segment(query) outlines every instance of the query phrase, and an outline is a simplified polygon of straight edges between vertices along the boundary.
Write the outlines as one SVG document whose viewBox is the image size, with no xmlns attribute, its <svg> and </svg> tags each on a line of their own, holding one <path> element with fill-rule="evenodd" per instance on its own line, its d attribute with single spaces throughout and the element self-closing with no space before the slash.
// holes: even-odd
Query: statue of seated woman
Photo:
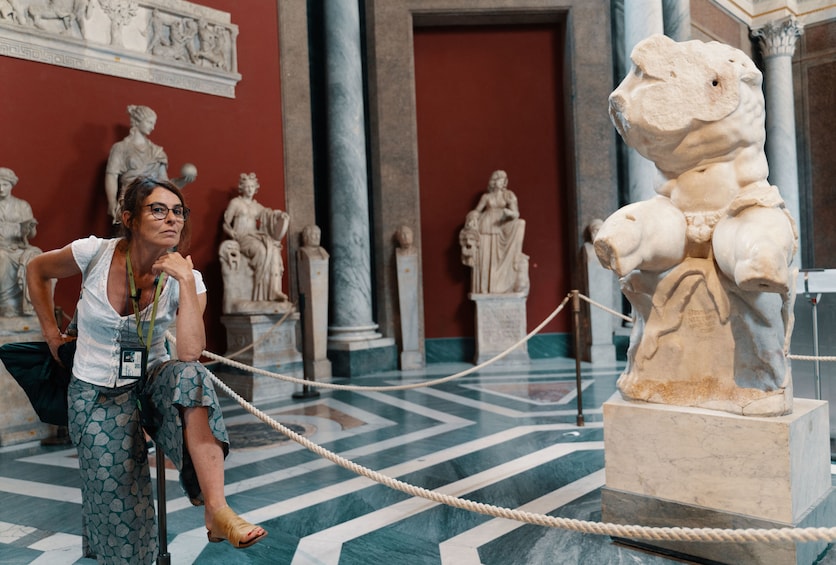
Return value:
<svg viewBox="0 0 836 565">
<path fill-rule="evenodd" d="M 255 313 L 272 310 L 270 303 L 287 301 L 287 297 L 282 291 L 283 264 L 281 239 L 286 235 L 290 219 L 286 212 L 265 207 L 253 199 L 259 187 L 256 173 L 241 173 L 238 187 L 239 195 L 231 200 L 224 214 L 223 230 L 232 239 L 222 242 L 219 250 L 224 286 L 223 312 L 227 314 L 234 313 Z"/>
<path fill-rule="evenodd" d="M 33 314 L 33 310 L 28 298 L 26 283 L 26 267 L 32 258 L 42 253 L 41 249 L 29 244 L 29 240 L 35 236 L 37 222 L 34 217 L 30 205 L 25 201 L 11 195 L 12 188 L 18 183 L 18 177 L 10 168 L 0 167 L 0 317 L 13 317 Z"/>
<path fill-rule="evenodd" d="M 529 286 L 528 267 L 528 256 L 521 252 L 526 222 L 520 218 L 517 198 L 513 192 L 507 189 L 508 179 L 506 171 L 498 170 L 492 173 L 487 191 L 480 199 L 475 209 L 468 213 L 465 226 L 460 233 L 460 243 L 462 247 L 462 262 L 472 268 L 471 292 L 478 294 L 528 293 Z"/>
</svg>

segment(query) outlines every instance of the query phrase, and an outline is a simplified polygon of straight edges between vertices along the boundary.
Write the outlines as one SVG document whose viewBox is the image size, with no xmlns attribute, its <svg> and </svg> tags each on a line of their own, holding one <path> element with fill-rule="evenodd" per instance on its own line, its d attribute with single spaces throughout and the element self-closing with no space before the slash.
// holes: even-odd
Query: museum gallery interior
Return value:
<svg viewBox="0 0 836 565">
<path fill-rule="evenodd" d="M 0 0 L 0 124 L 0 381 L 0 563 L 353 564 L 389 561 L 412 564 L 665 563 L 836 564 L 836 501 L 831 464 L 836 418 L 829 407 L 836 356 L 836 229 L 833 98 L 836 87 L 836 5 L 826 0 L 69 0 Z M 235 548 L 188 492 L 193 467 L 187 431 L 174 454 L 141 403 L 129 406 L 139 450 L 107 446 L 103 459 L 125 457 L 154 489 L 135 498 L 84 472 L 91 458 L 81 446 L 73 386 L 88 379 L 89 336 L 79 336 L 74 377 L 56 388 L 53 368 L 38 377 L 56 392 L 61 418 L 46 413 L 5 355 L 8 346 L 48 341 L 42 302 L 48 287 L 60 332 L 69 333 L 76 308 L 83 332 L 86 302 L 106 305 L 143 347 L 113 341 L 112 389 L 143 390 L 156 362 L 182 352 L 193 335 L 181 324 L 153 334 L 157 311 L 178 288 L 183 309 L 183 265 L 193 268 L 206 336 L 199 369 L 215 390 L 229 449 L 223 464 L 225 501 L 259 532 L 250 548 Z M 136 290 L 130 255 L 116 268 L 123 233 L 142 238 L 132 210 L 142 210 L 141 226 L 176 226 L 177 242 L 159 248 L 166 273 Z M 69 267 L 38 289 L 31 278 L 69 244 Z M 136 538 L 128 523 L 143 496 L 157 526 Z M 145 182 L 156 197 L 131 207 L 131 194 Z M 118 273 L 124 308 L 116 304 L 108 273 Z M 106 273 L 101 293 L 86 290 L 95 270 Z M 187 420 L 185 404 L 172 398 L 174 419 Z M 102 545 L 127 547 L 122 556 L 108 556 Z"/>
</svg>

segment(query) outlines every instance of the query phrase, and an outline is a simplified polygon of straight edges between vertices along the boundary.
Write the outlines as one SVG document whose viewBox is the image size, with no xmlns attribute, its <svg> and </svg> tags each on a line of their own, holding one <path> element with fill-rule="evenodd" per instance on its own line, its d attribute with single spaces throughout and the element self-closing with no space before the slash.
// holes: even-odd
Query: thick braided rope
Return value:
<svg viewBox="0 0 836 565">
<path fill-rule="evenodd" d="M 250 366 L 224 357 L 205 350 L 201 353 L 206 357 L 238 369 L 288 382 L 328 389 L 354 391 L 392 391 L 416 389 L 445 383 L 473 373 L 505 357 L 518 347 L 536 335 L 564 309 L 572 294 L 568 294 L 549 316 L 544 319 L 540 324 L 525 336 L 498 355 L 475 366 L 451 375 L 434 380 L 402 385 L 361 386 L 357 385 L 345 385 L 333 383 L 312 381 L 281 374 Z M 176 338 L 168 331 L 165 337 L 172 342 L 176 342 Z"/>
<path fill-rule="evenodd" d="M 629 322 L 633 322 L 633 319 L 601 304 L 582 294 L 579 294 L 579 298 L 600 309 L 624 320 Z M 794 360 L 813 361 L 820 360 L 818 361 L 836 362 L 836 356 L 816 356 L 789 354 L 789 353 L 785 356 L 789 359 Z"/>
<path fill-rule="evenodd" d="M 618 317 L 628 322 L 634 322 L 633 318 L 632 318 L 614 310 L 600 303 L 595 301 L 588 297 L 580 293 L 578 294 L 579 298 L 596 307 L 616 317 Z"/>
<path fill-rule="evenodd" d="M 836 528 L 727 529 L 709 528 L 654 527 L 596 522 L 558 517 L 505 508 L 448 495 L 409 484 L 369 469 L 329 451 L 286 427 L 246 401 L 213 374 L 212 381 L 252 415 L 310 451 L 354 473 L 365 477 L 398 491 L 449 506 L 485 515 L 513 520 L 529 524 L 563 529 L 576 532 L 627 538 L 661 541 L 744 542 L 807 542 L 836 540 Z"/>
<path fill-rule="evenodd" d="M 802 355 L 788 354 L 787 358 L 792 360 L 796 360 L 813 361 L 817 360 L 822 361 L 827 361 L 831 362 L 836 361 L 836 356 L 818 356 Z"/>
</svg>

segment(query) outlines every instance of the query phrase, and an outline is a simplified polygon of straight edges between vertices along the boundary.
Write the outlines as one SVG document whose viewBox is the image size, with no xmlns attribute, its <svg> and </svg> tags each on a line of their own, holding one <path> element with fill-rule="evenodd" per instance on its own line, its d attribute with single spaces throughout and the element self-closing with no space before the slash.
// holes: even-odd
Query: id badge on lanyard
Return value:
<svg viewBox="0 0 836 565">
<path fill-rule="evenodd" d="M 147 363 L 147 348 L 122 347 L 120 351 L 120 357 L 119 378 L 125 380 L 144 380 Z"/>
<path fill-rule="evenodd" d="M 120 357 L 119 378 L 129 380 L 144 380 L 148 361 L 148 355 L 151 345 L 158 303 L 161 291 L 165 278 L 165 272 L 158 276 L 155 285 L 155 291 L 147 337 L 143 339 L 141 327 L 139 300 L 130 259 L 130 249 L 127 250 L 126 257 L 127 269 L 129 281 L 131 301 L 135 318 L 137 335 L 145 347 L 130 347 L 124 346 L 120 348 Z"/>
</svg>

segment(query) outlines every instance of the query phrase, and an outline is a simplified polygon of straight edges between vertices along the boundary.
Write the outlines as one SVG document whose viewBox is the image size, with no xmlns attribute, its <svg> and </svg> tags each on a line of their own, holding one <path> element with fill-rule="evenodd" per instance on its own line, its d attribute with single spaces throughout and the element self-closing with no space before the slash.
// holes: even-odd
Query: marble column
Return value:
<svg viewBox="0 0 836 565">
<path fill-rule="evenodd" d="M 662 0 L 631 0 L 624 6 L 624 33 L 623 40 L 625 57 L 629 58 L 625 63 L 625 68 L 629 70 L 631 66 L 629 59 L 631 52 L 637 43 L 651 35 L 664 32 L 664 22 L 662 4 Z M 629 202 L 636 202 L 656 196 L 655 188 L 659 182 L 659 174 L 654 164 L 642 156 L 634 148 L 627 148 L 628 192 Z"/>
<path fill-rule="evenodd" d="M 662 0 L 664 28 L 664 34 L 678 42 L 691 40 L 690 0 Z"/>
<path fill-rule="evenodd" d="M 397 356 L 392 337 L 383 339 L 373 318 L 372 300 L 369 199 L 368 192 L 361 47 L 360 42 L 360 16 L 358 0 L 325 0 L 323 7 L 325 37 L 328 155 L 330 171 L 329 180 L 331 243 L 331 321 L 328 346 L 334 375 L 343 376 L 396 368 Z"/>
<path fill-rule="evenodd" d="M 802 26 L 793 18 L 789 18 L 767 24 L 759 29 L 753 30 L 753 36 L 759 39 L 759 44 L 765 61 L 764 82 L 766 113 L 766 138 L 765 149 L 769 167 L 769 182 L 778 188 L 797 226 L 801 228 L 794 99 L 792 69 L 792 60 L 797 38 L 803 31 Z M 797 253 L 794 262 L 797 266 L 801 258 Z"/>
</svg>

